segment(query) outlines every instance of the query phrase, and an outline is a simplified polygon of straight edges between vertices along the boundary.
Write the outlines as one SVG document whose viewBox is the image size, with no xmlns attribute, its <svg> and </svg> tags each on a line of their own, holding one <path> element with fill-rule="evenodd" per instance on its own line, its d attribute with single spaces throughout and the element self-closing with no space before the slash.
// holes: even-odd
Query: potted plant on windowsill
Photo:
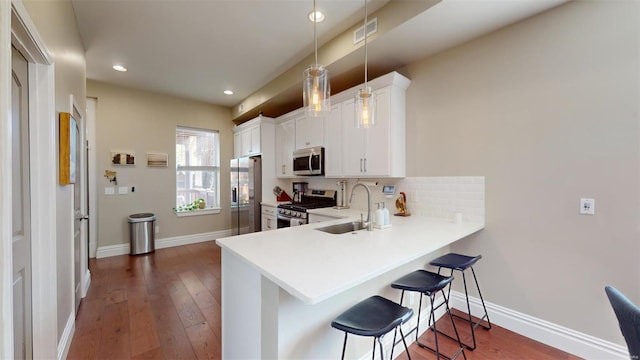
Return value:
<svg viewBox="0 0 640 360">
<path fill-rule="evenodd" d="M 174 209 L 175 212 L 179 212 L 192 211 L 205 209 L 206 205 L 206 203 L 204 199 L 203 198 L 199 198 L 191 203 L 180 206 Z"/>
<path fill-rule="evenodd" d="M 196 204 L 199 209 L 204 209 L 206 205 L 205 200 L 202 198 L 200 198 L 196 200 L 195 199 L 194 204 Z"/>
</svg>

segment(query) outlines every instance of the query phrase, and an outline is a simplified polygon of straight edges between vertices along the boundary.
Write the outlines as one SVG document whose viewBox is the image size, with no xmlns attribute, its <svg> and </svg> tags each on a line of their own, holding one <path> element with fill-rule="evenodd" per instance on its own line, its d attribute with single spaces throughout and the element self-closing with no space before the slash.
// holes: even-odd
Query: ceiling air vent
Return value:
<svg viewBox="0 0 640 360">
<path fill-rule="evenodd" d="M 364 30 L 364 26 L 361 26 L 354 31 L 354 44 L 356 44 L 364 40 L 365 36 Z M 377 32 L 377 17 L 370 20 L 367 24 L 367 36 L 371 36 L 373 34 Z"/>
</svg>

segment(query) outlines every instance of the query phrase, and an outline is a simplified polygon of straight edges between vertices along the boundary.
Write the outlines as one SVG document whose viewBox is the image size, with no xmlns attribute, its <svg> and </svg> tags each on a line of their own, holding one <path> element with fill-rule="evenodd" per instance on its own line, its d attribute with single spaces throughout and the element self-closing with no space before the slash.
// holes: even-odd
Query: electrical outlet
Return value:
<svg viewBox="0 0 640 360">
<path fill-rule="evenodd" d="M 594 199 L 586 198 L 581 198 L 580 201 L 580 214 L 587 215 L 594 215 L 595 213 L 595 201 Z"/>
</svg>

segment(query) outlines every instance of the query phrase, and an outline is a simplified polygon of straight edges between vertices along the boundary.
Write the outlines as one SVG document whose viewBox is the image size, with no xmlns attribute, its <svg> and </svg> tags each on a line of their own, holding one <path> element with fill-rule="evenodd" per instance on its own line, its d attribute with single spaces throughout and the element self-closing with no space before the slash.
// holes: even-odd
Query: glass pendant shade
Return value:
<svg viewBox="0 0 640 360">
<path fill-rule="evenodd" d="M 330 111 L 330 86 L 328 72 L 322 65 L 314 64 L 305 70 L 303 76 L 303 105 L 306 115 L 311 116 L 319 116 L 326 112 Z"/>
<path fill-rule="evenodd" d="M 358 90 L 355 99 L 356 122 L 355 126 L 358 128 L 367 128 L 375 125 L 375 121 L 376 113 L 375 95 L 372 91 L 370 87 L 366 86 Z"/>
</svg>

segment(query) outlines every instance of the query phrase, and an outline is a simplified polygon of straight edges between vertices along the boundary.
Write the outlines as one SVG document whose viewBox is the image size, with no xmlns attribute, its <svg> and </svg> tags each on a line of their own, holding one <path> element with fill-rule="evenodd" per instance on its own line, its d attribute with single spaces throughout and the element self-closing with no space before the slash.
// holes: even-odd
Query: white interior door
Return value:
<svg viewBox="0 0 640 360">
<path fill-rule="evenodd" d="M 82 299 L 86 293 L 86 289 L 84 288 L 85 278 L 84 274 L 88 272 L 88 217 L 87 186 L 86 155 L 85 136 L 83 116 L 72 95 L 70 99 L 71 114 L 75 120 L 75 129 L 71 129 L 75 135 L 71 137 L 75 142 L 75 169 L 76 179 L 73 186 L 74 200 L 74 222 L 73 226 L 74 236 L 74 292 L 75 310 L 76 316 Z"/>
<path fill-rule="evenodd" d="M 12 46 L 12 101 L 11 112 L 12 152 L 12 237 L 13 287 L 14 358 L 18 359 L 32 359 L 32 340 L 31 269 L 30 198 L 29 135 L 28 65 L 26 59 Z"/>
</svg>

